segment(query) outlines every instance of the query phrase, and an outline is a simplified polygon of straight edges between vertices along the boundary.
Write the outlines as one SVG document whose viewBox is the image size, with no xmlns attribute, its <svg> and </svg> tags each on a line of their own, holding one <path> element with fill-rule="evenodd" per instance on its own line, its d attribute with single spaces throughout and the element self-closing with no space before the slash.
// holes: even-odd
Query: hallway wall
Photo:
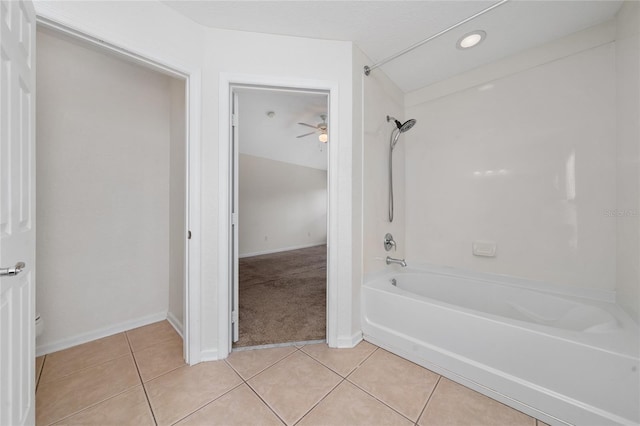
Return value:
<svg viewBox="0 0 640 426">
<path fill-rule="evenodd" d="M 239 154 L 239 256 L 245 257 L 326 244 L 327 234 L 327 171 L 244 154 Z"/>
</svg>

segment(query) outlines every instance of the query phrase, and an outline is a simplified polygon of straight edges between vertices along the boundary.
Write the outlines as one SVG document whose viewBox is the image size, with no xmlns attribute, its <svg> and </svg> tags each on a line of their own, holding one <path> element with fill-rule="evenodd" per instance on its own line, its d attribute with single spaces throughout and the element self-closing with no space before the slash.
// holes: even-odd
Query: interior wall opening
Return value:
<svg viewBox="0 0 640 426">
<path fill-rule="evenodd" d="M 79 38 L 39 24 L 37 34 L 37 171 L 37 307 L 43 326 L 37 341 L 37 355 L 43 355 L 145 326 L 159 330 L 159 335 L 149 345 L 170 342 L 179 362 L 184 361 L 185 302 L 186 274 L 187 180 L 186 80 L 184 76 L 163 71 Z"/>
<path fill-rule="evenodd" d="M 233 181 L 232 210 L 234 244 L 232 304 L 233 350 L 257 346 L 301 343 L 326 341 L 327 319 L 327 263 L 328 151 L 331 142 L 328 138 L 328 92 L 248 87 L 238 87 L 232 89 L 234 118 L 232 132 Z"/>
</svg>

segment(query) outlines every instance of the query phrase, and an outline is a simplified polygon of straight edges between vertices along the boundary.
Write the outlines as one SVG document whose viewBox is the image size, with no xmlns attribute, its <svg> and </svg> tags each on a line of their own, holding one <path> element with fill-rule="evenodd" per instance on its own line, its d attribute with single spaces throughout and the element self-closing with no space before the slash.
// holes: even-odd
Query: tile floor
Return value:
<svg viewBox="0 0 640 426">
<path fill-rule="evenodd" d="M 192 367 L 186 366 L 182 359 L 182 341 L 167 321 L 163 321 L 41 357 L 36 360 L 36 417 L 37 425 L 208 425 L 439 425 L 518 425 L 541 426 L 545 424 L 364 341 L 352 349 L 330 349 L 324 344 L 252 350 L 232 353 L 227 360 L 203 363 Z"/>
</svg>

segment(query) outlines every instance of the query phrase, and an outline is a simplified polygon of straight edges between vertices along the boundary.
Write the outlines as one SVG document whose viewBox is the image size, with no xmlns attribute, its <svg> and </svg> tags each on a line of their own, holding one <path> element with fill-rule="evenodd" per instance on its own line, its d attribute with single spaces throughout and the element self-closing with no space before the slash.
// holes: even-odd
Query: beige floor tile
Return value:
<svg viewBox="0 0 640 426">
<path fill-rule="evenodd" d="M 240 351 L 232 352 L 226 360 L 246 381 L 250 378 L 284 358 L 297 350 L 294 346 L 288 346 L 286 347 L 278 347 L 274 348 Z"/>
<path fill-rule="evenodd" d="M 48 425 L 112 397 L 130 388 L 140 384 L 140 380 L 131 354 L 88 368 L 51 382 L 41 383 L 36 393 L 36 424 L 41 425 Z"/>
<path fill-rule="evenodd" d="M 413 425 L 413 423 L 390 408 L 347 381 L 344 381 L 323 400 L 308 414 L 300 421 L 299 425 L 346 425 L 353 426 L 360 425 L 364 426 L 377 425 Z"/>
<path fill-rule="evenodd" d="M 551 426 L 546 423 L 540 420 L 536 420 L 536 426 Z"/>
<path fill-rule="evenodd" d="M 417 420 L 429 396 L 437 383 L 439 376 L 432 372 L 382 349 L 379 349 L 348 377 L 349 380 L 396 410 L 413 421 Z"/>
<path fill-rule="evenodd" d="M 49 382 L 63 377 L 86 368 L 94 366 L 123 356 L 131 352 L 124 333 L 114 335 L 83 344 L 47 355 L 47 359 L 40 379 L 41 383 Z"/>
<path fill-rule="evenodd" d="M 288 424 L 292 424 L 297 421 L 336 386 L 342 380 L 339 376 L 300 351 L 296 352 L 249 380 L 248 383 L 277 414 L 282 419 Z"/>
<path fill-rule="evenodd" d="M 419 425 L 456 426 L 479 426 L 483 425 L 492 426 L 513 426 L 522 425 L 535 426 L 535 419 L 527 415 L 463 386 L 453 382 L 443 377 L 440 381 L 418 423 Z"/>
<path fill-rule="evenodd" d="M 45 356 L 39 356 L 41 357 L 36 357 L 35 364 L 35 377 L 36 387 L 37 387 L 40 377 L 44 361 Z"/>
<path fill-rule="evenodd" d="M 174 338 L 178 334 L 168 321 L 164 320 L 128 331 L 126 333 L 133 352 L 136 352 L 158 343 Z"/>
<path fill-rule="evenodd" d="M 238 387 L 204 407 L 177 424 L 181 426 L 211 426 L 222 425 L 227 426 L 262 425 L 269 426 L 267 425 L 281 426 L 282 422 L 277 417 L 256 395 L 245 383 Z"/>
<path fill-rule="evenodd" d="M 377 347 L 365 341 L 361 341 L 358 345 L 351 349 L 339 349 L 329 348 L 327 344 L 320 344 L 308 345 L 302 348 L 304 352 L 344 377 L 350 373 L 366 359 L 370 355 L 377 349 Z"/>
<path fill-rule="evenodd" d="M 56 424 L 56 426 L 65 425 L 95 425 L 142 426 L 146 425 L 151 426 L 155 425 L 152 414 L 145 395 L 142 386 L 137 386 L 119 395 L 100 403 L 77 414 L 67 418 Z"/>
<path fill-rule="evenodd" d="M 142 380 L 145 382 L 185 365 L 183 354 L 183 340 L 176 333 L 172 338 L 148 347 L 145 349 L 135 352 L 134 355 Z"/>
<path fill-rule="evenodd" d="M 158 425 L 172 424 L 190 414 L 242 383 L 241 378 L 223 361 L 214 361 L 201 363 L 194 366 L 187 366 L 181 367 L 146 383 L 147 393 Z"/>
</svg>

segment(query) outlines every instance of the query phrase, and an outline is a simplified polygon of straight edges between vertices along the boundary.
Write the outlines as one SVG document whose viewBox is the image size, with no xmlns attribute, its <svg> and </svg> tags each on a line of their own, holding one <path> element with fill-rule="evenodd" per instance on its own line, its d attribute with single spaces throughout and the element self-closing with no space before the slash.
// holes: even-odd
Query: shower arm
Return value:
<svg viewBox="0 0 640 426">
<path fill-rule="evenodd" d="M 371 71 L 399 57 L 404 55 L 429 42 L 470 21 L 508 2 L 510 0 L 501 0 L 496 3 L 465 19 L 433 35 L 425 39 L 414 44 L 409 47 L 370 66 L 364 65 L 364 74 L 369 77 Z"/>
</svg>

